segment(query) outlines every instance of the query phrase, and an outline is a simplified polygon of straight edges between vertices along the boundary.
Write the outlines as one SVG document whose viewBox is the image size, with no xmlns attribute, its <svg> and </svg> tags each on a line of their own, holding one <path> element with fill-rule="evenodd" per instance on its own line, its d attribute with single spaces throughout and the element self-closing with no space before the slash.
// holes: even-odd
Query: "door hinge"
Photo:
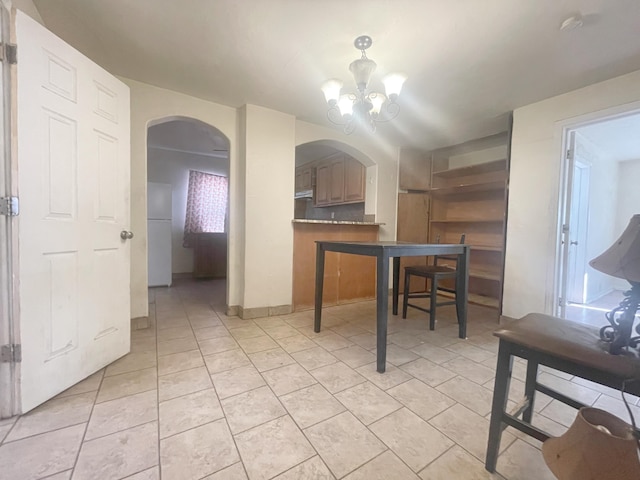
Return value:
<svg viewBox="0 0 640 480">
<path fill-rule="evenodd" d="M 21 363 L 22 359 L 21 345 L 17 344 L 1 345 L 0 348 L 0 363 Z"/>
<path fill-rule="evenodd" d="M 573 153 L 571 149 L 567 149 L 566 154 L 566 159 L 567 159 L 571 158 L 572 154 Z"/>
<path fill-rule="evenodd" d="M 17 46 L 14 44 L 4 43 L 0 43 L 0 61 L 6 62 L 9 64 L 17 64 Z"/>
<path fill-rule="evenodd" d="M 19 213 L 19 201 L 18 197 L 12 196 L 10 197 L 4 197 L 0 198 L 0 215 L 9 216 L 17 216 Z"/>
</svg>

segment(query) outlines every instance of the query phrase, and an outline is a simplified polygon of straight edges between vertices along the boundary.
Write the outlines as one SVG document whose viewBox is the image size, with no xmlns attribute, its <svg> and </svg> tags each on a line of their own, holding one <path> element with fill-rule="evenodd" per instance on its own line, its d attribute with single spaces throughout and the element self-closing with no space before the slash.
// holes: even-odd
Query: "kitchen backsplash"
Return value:
<svg viewBox="0 0 640 480">
<path fill-rule="evenodd" d="M 296 199 L 296 218 L 300 218 L 318 220 L 332 220 L 355 221 L 364 221 L 364 203 L 358 203 L 326 207 L 314 208 L 312 199 Z M 305 202 L 299 204 L 298 202 Z"/>
</svg>

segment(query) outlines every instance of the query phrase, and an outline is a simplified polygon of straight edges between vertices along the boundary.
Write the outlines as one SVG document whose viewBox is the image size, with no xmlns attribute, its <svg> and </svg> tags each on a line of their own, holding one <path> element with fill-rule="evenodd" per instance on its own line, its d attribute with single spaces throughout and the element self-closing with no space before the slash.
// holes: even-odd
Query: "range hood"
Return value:
<svg viewBox="0 0 640 480">
<path fill-rule="evenodd" d="M 313 198 L 313 190 L 309 189 L 311 190 L 305 190 L 296 192 L 294 196 L 295 199 L 306 198 Z"/>
</svg>

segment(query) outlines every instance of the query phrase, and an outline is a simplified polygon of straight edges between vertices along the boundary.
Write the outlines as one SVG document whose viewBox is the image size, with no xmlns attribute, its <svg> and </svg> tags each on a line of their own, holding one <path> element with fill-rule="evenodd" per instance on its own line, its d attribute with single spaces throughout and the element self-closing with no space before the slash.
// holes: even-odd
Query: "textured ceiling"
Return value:
<svg viewBox="0 0 640 480">
<path fill-rule="evenodd" d="M 402 111 L 395 121 L 380 126 L 376 135 L 396 145 L 408 145 L 430 149 L 448 145 L 504 130 L 509 110 L 603 80 L 640 69 L 640 0 L 305 0 L 33 0 L 48 28 L 112 73 L 234 107 L 250 103 L 289 113 L 308 122 L 330 125 L 326 119 L 326 105 L 319 86 L 328 78 L 339 77 L 349 89 L 353 84 L 347 65 L 359 55 L 352 44 L 355 37 L 366 33 L 374 39 L 368 54 L 379 65 L 372 87 L 380 88 L 379 78 L 387 72 L 401 71 L 409 75 L 400 99 Z M 559 26 L 566 17 L 581 12 L 585 26 L 571 31 L 560 31 Z"/>
</svg>

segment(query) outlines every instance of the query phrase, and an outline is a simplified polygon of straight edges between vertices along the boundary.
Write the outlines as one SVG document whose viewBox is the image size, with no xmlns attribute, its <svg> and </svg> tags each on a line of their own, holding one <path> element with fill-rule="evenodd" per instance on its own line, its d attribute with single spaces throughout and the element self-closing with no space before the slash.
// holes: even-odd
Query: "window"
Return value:
<svg viewBox="0 0 640 480">
<path fill-rule="evenodd" d="M 193 247 L 193 234 L 207 232 L 224 232 L 227 208 L 228 181 L 227 177 L 190 170 L 189 179 L 183 247 Z"/>
</svg>

